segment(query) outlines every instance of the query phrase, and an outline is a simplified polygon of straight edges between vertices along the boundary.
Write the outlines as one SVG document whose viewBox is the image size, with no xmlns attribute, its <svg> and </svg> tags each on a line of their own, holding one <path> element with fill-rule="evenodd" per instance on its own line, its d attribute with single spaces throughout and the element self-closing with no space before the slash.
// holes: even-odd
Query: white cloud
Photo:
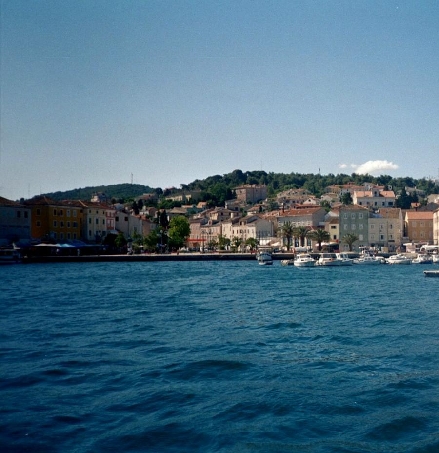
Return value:
<svg viewBox="0 0 439 453">
<path fill-rule="evenodd" d="M 339 168 L 342 169 L 344 169 L 348 167 L 348 165 L 346 164 L 339 164 Z"/>
<path fill-rule="evenodd" d="M 354 171 L 358 174 L 371 174 L 378 173 L 382 174 L 383 171 L 394 170 L 398 169 L 399 167 L 398 165 L 393 163 L 394 162 L 389 162 L 385 160 L 377 160 L 375 161 L 369 161 L 359 165 L 352 165 L 356 170 Z"/>
</svg>

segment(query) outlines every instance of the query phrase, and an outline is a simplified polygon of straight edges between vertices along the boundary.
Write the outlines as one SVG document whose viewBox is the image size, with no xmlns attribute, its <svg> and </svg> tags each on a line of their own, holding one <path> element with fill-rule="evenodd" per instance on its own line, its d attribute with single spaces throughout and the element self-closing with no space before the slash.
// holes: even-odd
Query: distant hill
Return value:
<svg viewBox="0 0 439 453">
<path fill-rule="evenodd" d="M 110 200 L 114 198 L 117 200 L 121 199 L 126 200 L 139 196 L 145 193 L 150 193 L 156 190 L 146 185 L 124 183 L 124 184 L 93 186 L 65 191 L 60 191 L 43 194 L 46 196 L 56 201 L 67 200 L 90 200 L 94 194 L 99 192 L 104 193 Z"/>
</svg>

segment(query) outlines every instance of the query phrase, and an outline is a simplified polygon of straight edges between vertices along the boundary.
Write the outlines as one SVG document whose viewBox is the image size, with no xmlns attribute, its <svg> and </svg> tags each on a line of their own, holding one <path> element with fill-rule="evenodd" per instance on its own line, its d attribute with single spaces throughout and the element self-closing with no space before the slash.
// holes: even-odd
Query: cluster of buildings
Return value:
<svg viewBox="0 0 439 453">
<path fill-rule="evenodd" d="M 304 227 L 308 229 L 325 229 L 330 237 L 329 245 L 344 250 L 349 247 L 342 240 L 346 234 L 354 234 L 359 238 L 354 244 L 354 249 L 361 247 L 376 247 L 390 252 L 398 250 L 405 244 L 426 244 L 439 245 L 439 195 L 430 195 L 426 206 L 415 205 L 406 210 L 396 207 L 396 195 L 391 189 L 369 184 L 360 185 L 347 184 L 336 186 L 330 186 L 322 197 L 317 198 L 304 189 L 291 189 L 278 194 L 275 200 L 267 198 L 267 188 L 263 185 L 245 185 L 235 188 L 236 198 L 226 202 L 224 207 L 207 208 L 206 203 L 197 202 L 196 193 L 177 195 L 187 204 L 167 211 L 168 217 L 183 215 L 189 219 L 191 233 L 187 241 L 188 248 L 198 250 L 206 248 L 224 238 L 232 240 L 238 238 L 243 245 L 248 238 L 255 238 L 259 244 L 282 248 L 285 244 L 281 228 L 288 222 L 294 227 Z M 17 202 L 0 197 L 0 246 L 19 242 L 52 241 L 73 243 L 80 241 L 90 244 L 100 244 L 108 234 L 123 234 L 127 238 L 137 235 L 146 236 L 157 227 L 157 209 L 150 204 L 156 204 L 155 194 L 145 194 L 138 197 L 136 201 L 141 201 L 142 208 L 138 211 L 129 206 L 108 203 L 103 194 L 97 194 L 89 201 L 55 201 L 43 196 Z M 350 194 L 353 203 L 346 205 L 339 201 L 346 192 Z M 306 246 L 315 247 L 308 238 Z M 298 244 L 297 237 L 293 246 Z"/>
</svg>

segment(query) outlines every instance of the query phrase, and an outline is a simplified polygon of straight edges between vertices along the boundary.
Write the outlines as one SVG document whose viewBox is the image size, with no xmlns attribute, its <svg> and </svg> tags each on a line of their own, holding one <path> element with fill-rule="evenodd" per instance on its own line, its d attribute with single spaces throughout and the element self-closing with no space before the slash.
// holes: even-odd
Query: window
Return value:
<svg viewBox="0 0 439 453">
<path fill-rule="evenodd" d="M 70 225 L 70 221 L 67 222 L 67 227 L 70 228 L 71 224 Z"/>
<path fill-rule="evenodd" d="M 92 219 L 90 218 L 89 217 L 89 222 L 87 223 L 91 224 L 92 223 Z"/>
<path fill-rule="evenodd" d="M 26 211 L 24 211 L 24 218 L 28 218 L 28 212 Z"/>
<path fill-rule="evenodd" d="M 361 233 L 359 236 L 359 241 L 363 241 L 363 236 Z"/>
<path fill-rule="evenodd" d="M 36 215 L 40 216 L 41 214 L 41 209 L 37 209 L 36 211 Z"/>
<path fill-rule="evenodd" d="M 70 217 L 71 216 L 71 212 L 72 211 L 68 210 L 66 212 L 67 217 Z"/>
<path fill-rule="evenodd" d="M 59 210 L 59 215 L 62 216 L 63 216 L 63 210 Z"/>
<path fill-rule="evenodd" d="M 95 220 L 96 225 L 98 225 L 99 220 L 97 217 Z"/>
<path fill-rule="evenodd" d="M 370 226 L 371 230 L 375 229 L 375 224 L 371 224 Z"/>
<path fill-rule="evenodd" d="M 77 215 L 77 211 L 75 210 L 73 210 L 73 216 L 76 217 Z"/>
<path fill-rule="evenodd" d="M 370 237 L 371 240 L 374 240 L 375 239 L 375 235 L 373 234 L 371 234 Z"/>
<path fill-rule="evenodd" d="M 60 227 L 64 227 L 64 223 L 62 220 L 60 223 Z"/>
<path fill-rule="evenodd" d="M 92 232 L 93 231 L 89 230 L 89 235 L 88 233 L 89 237 L 92 237 Z"/>
<path fill-rule="evenodd" d="M 356 215 L 355 217 L 355 213 L 351 213 L 351 219 L 355 219 Z"/>
<path fill-rule="evenodd" d="M 346 224 L 344 224 L 343 227 L 344 230 L 348 230 L 348 225 Z"/>
<path fill-rule="evenodd" d="M 380 235 L 380 240 L 384 240 L 384 235 Z"/>
<path fill-rule="evenodd" d="M 21 211 L 17 211 L 17 218 L 20 218 L 21 216 Z"/>
<path fill-rule="evenodd" d="M 356 225 L 355 224 L 351 224 L 351 229 L 354 230 L 356 229 Z"/>
<path fill-rule="evenodd" d="M 64 234 L 62 233 L 60 233 L 60 238 L 61 240 L 64 239 Z"/>
<path fill-rule="evenodd" d="M 69 233 L 67 233 L 67 239 L 71 240 L 69 239 L 71 239 L 71 234 Z"/>
<path fill-rule="evenodd" d="M 347 219 L 348 218 L 348 214 L 346 213 L 344 213 L 343 216 L 344 219 Z"/>
<path fill-rule="evenodd" d="M 73 227 L 76 228 L 77 228 L 78 225 L 77 222 L 73 222 Z"/>
<path fill-rule="evenodd" d="M 53 226 L 56 227 L 57 227 L 57 221 L 55 221 L 57 220 L 53 221 Z"/>
<path fill-rule="evenodd" d="M 77 234 L 75 233 L 73 233 L 73 239 L 77 239 Z"/>
<path fill-rule="evenodd" d="M 359 229 L 363 229 L 363 224 L 359 224 Z"/>
<path fill-rule="evenodd" d="M 358 216 L 359 219 L 363 219 L 363 213 L 359 213 Z"/>
<path fill-rule="evenodd" d="M 41 227 L 41 222 L 39 221 L 37 221 L 36 224 L 37 227 Z"/>
<path fill-rule="evenodd" d="M 105 219 L 102 219 L 102 225 L 105 225 L 106 222 Z"/>
<path fill-rule="evenodd" d="M 56 216 L 57 215 L 57 211 L 55 208 L 53 211 L 53 215 Z"/>
</svg>

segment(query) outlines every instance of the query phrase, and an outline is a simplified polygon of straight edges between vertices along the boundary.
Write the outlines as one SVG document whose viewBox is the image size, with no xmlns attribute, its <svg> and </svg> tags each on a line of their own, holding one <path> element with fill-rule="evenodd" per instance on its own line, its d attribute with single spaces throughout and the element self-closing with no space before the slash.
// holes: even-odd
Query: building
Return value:
<svg viewBox="0 0 439 453">
<path fill-rule="evenodd" d="M 396 198 L 395 194 L 392 190 L 387 191 L 381 190 L 378 188 L 374 188 L 369 190 L 354 191 L 353 196 L 352 194 L 353 204 L 357 205 L 364 206 L 371 208 L 394 207 Z"/>
<path fill-rule="evenodd" d="M 62 202 L 55 201 L 45 196 L 39 196 L 23 202 L 23 204 L 31 210 L 31 235 L 32 239 L 61 241 L 68 240 L 80 240 L 83 221 L 83 211 L 82 207 L 74 205 L 67 205 Z"/>
<path fill-rule="evenodd" d="M 259 201 L 263 200 L 267 198 L 267 185 L 245 185 L 234 188 L 237 199 L 242 202 L 255 203 Z"/>
<path fill-rule="evenodd" d="M 344 205 L 339 207 L 339 224 L 340 246 L 340 251 L 345 251 L 349 249 L 348 245 L 343 243 L 343 237 L 347 234 L 353 234 L 358 236 L 358 241 L 354 242 L 354 247 L 357 251 L 360 246 L 368 246 L 368 232 L 369 210 L 365 207 L 357 205 Z"/>
<path fill-rule="evenodd" d="M 223 235 L 231 240 L 236 237 L 241 239 L 243 244 L 248 238 L 253 238 L 259 241 L 259 243 L 263 243 L 265 239 L 273 236 L 274 228 L 273 223 L 262 216 L 256 215 L 248 215 L 248 216 L 223 222 Z"/>
<path fill-rule="evenodd" d="M 370 246 L 387 249 L 391 252 L 395 251 L 402 245 L 403 233 L 404 230 L 402 212 L 400 208 L 382 208 L 371 214 L 370 213 L 368 233 L 369 231 L 368 241 Z"/>
<path fill-rule="evenodd" d="M 23 204 L 1 197 L 0 198 L 0 245 L 8 245 L 12 243 L 31 239 L 31 209 Z"/>
<path fill-rule="evenodd" d="M 433 244 L 433 212 L 429 211 L 421 211 L 409 210 L 406 211 L 404 221 L 405 235 L 408 239 L 409 242 L 418 243 L 422 243 Z"/>
<path fill-rule="evenodd" d="M 439 245 L 439 209 L 437 209 L 433 214 L 433 244 L 435 245 Z"/>
</svg>

